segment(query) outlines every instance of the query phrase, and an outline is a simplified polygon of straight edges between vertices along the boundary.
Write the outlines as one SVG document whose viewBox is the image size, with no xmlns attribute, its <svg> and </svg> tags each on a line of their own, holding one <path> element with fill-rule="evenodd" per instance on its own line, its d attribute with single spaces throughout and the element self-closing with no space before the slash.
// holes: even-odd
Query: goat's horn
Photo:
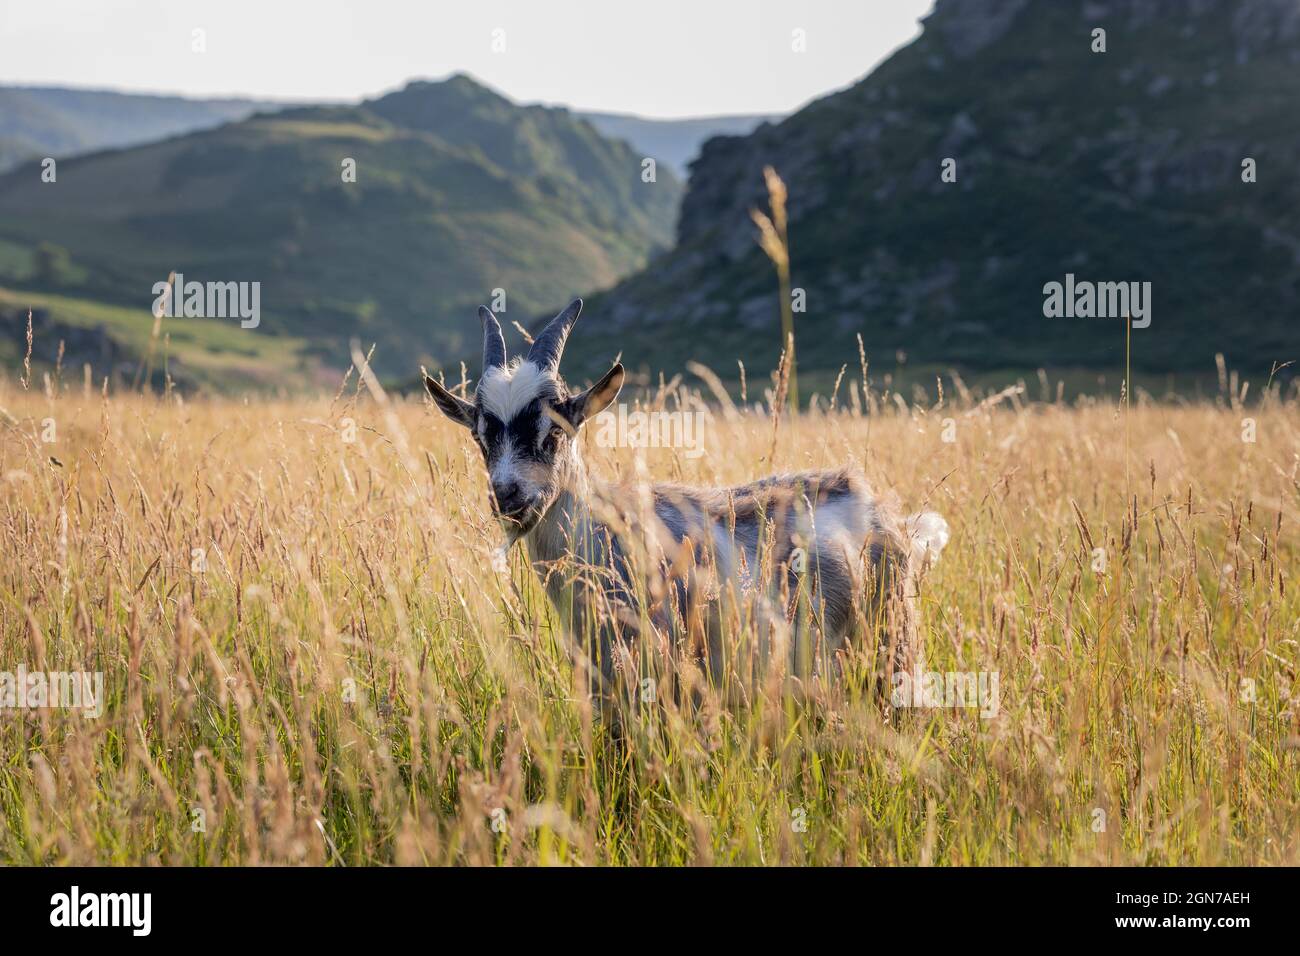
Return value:
<svg viewBox="0 0 1300 956">
<path fill-rule="evenodd" d="M 583 305 L 582 299 L 578 298 L 573 301 L 547 325 L 534 341 L 528 354 L 527 360 L 541 369 L 557 370 L 559 365 L 570 330 L 580 315 Z"/>
<path fill-rule="evenodd" d="M 484 370 L 491 368 L 503 368 L 506 362 L 506 349 L 501 327 L 497 319 L 492 312 L 485 307 L 480 306 L 478 312 L 483 325 L 483 357 L 482 362 Z"/>
</svg>

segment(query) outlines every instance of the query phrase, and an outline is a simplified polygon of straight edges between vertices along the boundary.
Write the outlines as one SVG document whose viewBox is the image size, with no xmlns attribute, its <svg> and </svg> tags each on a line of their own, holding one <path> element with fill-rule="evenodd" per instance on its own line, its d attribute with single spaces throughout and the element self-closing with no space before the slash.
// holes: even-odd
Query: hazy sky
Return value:
<svg viewBox="0 0 1300 956">
<path fill-rule="evenodd" d="M 0 0 L 0 83 L 88 87 L 198 95 L 238 94 L 276 99 L 353 100 L 394 88 L 414 77 L 435 78 L 465 70 L 517 100 L 666 117 L 787 111 L 860 77 L 895 48 L 913 38 L 934 0 L 462 0 L 363 0 Z M 192 30 L 205 30 L 206 53 L 192 52 Z M 794 53 L 794 30 L 805 30 L 806 52 Z M 495 30 L 504 31 L 504 52 L 492 50 Z"/>
</svg>

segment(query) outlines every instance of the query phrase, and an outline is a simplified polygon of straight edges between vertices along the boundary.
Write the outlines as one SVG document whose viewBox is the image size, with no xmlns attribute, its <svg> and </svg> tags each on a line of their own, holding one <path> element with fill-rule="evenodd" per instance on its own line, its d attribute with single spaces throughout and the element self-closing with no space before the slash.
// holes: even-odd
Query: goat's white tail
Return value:
<svg viewBox="0 0 1300 956">
<path fill-rule="evenodd" d="M 936 512 L 919 512 L 907 517 L 905 524 L 905 534 L 911 545 L 913 560 L 923 563 L 928 555 L 930 562 L 936 561 L 939 555 L 950 539 L 950 529 L 944 518 Z"/>
</svg>

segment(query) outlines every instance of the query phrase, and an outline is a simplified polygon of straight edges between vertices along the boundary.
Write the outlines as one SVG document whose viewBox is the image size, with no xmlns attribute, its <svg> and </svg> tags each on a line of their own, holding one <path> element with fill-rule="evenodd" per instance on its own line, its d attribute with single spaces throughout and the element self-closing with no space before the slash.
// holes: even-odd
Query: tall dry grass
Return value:
<svg viewBox="0 0 1300 956">
<path fill-rule="evenodd" d="M 985 403 L 949 382 L 944 396 L 885 397 L 845 382 L 835 402 L 780 421 L 774 444 L 771 408 L 716 405 L 699 460 L 672 450 L 585 449 L 596 473 L 694 482 L 738 483 L 770 471 L 857 462 L 877 487 L 945 514 L 955 536 L 923 583 L 919 614 L 930 669 L 998 672 L 1001 709 L 991 720 L 965 708 L 905 711 L 887 722 L 869 699 L 837 689 L 802 704 L 760 695 L 744 710 L 709 709 L 688 721 L 651 707 L 620 744 L 591 715 L 545 600 L 516 551 L 505 574 L 492 569 L 493 528 L 479 458 L 465 434 L 419 401 L 382 401 L 349 393 L 336 399 L 242 402 L 0 388 L 0 669 L 103 671 L 109 700 L 100 719 L 54 709 L 0 711 L 0 861 L 9 863 L 380 864 L 452 863 L 1295 864 L 1300 861 L 1299 645 L 1300 408 L 1294 396 L 1178 407 L 1136 399 L 1126 417 L 1114 401 L 1024 405 L 1015 393 Z M 701 397 L 678 386 L 643 393 L 649 404 L 695 407 Z M 1244 417 L 1256 420 L 1257 441 L 1242 442 Z"/>
</svg>

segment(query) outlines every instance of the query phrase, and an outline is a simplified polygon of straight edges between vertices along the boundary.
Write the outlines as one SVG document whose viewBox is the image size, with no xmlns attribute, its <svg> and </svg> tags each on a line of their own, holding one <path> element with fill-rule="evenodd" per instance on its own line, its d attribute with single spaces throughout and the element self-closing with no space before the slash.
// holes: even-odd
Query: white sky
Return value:
<svg viewBox="0 0 1300 956">
<path fill-rule="evenodd" d="M 71 86 L 207 96 L 242 95 L 269 99 L 354 100 L 398 87 L 411 78 L 436 78 L 464 70 L 516 100 L 663 117 L 790 111 L 813 98 L 854 82 L 893 50 L 915 37 L 932 0 L 404 0 L 0 0 L 0 84 Z M 806 30 L 806 53 L 792 53 L 792 30 Z M 206 53 L 191 51 L 193 29 L 206 30 Z M 505 52 L 491 51 L 494 29 L 505 30 Z"/>
</svg>

